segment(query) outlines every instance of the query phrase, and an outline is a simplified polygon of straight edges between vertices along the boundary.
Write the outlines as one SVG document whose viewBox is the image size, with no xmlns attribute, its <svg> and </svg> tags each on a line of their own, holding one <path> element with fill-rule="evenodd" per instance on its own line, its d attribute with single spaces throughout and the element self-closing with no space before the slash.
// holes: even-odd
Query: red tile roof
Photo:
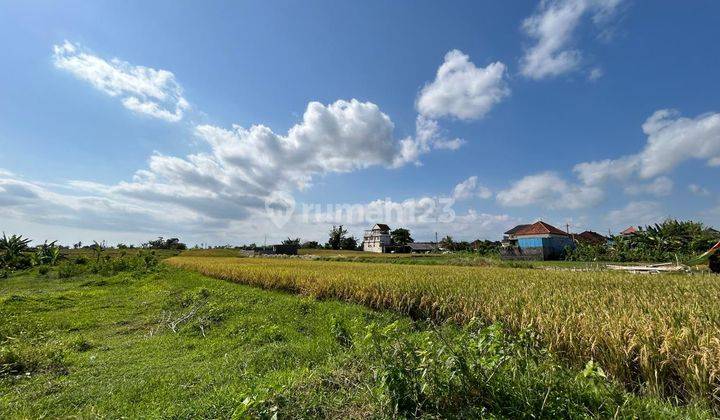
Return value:
<svg viewBox="0 0 720 420">
<path fill-rule="evenodd" d="M 622 235 L 628 235 L 636 233 L 638 231 L 636 227 L 632 226 L 631 226 L 627 228 L 620 233 Z"/>
<path fill-rule="evenodd" d="M 520 224 L 505 232 L 504 233 L 505 235 L 509 235 L 517 233 L 520 230 L 529 226 L 531 225 L 527 224 Z"/>
<path fill-rule="evenodd" d="M 524 236 L 546 234 L 551 234 L 567 236 L 569 235 L 567 233 L 553 226 L 541 221 L 535 223 L 522 228 L 515 233 L 516 236 Z"/>
</svg>

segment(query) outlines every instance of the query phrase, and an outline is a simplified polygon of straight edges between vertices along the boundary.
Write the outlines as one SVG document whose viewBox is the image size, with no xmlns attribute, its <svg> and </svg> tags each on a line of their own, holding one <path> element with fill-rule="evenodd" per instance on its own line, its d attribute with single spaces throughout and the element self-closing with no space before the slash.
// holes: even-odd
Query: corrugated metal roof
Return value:
<svg viewBox="0 0 720 420">
<path fill-rule="evenodd" d="M 410 243 L 406 245 L 412 250 L 417 251 L 431 251 L 435 249 L 436 245 L 437 244 L 426 242 L 419 242 L 417 243 Z"/>
</svg>

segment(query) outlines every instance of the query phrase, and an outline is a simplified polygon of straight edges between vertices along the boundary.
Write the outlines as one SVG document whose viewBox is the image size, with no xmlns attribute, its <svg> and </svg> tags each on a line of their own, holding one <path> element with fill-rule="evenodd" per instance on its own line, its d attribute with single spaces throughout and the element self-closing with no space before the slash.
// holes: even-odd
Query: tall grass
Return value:
<svg viewBox="0 0 720 420">
<path fill-rule="evenodd" d="M 283 259 L 250 259 L 174 257 L 167 260 L 169 264 L 219 278 L 266 288 L 281 289 L 319 298 L 334 298 L 363 304 L 373 308 L 392 309 L 414 317 L 464 323 L 476 317 L 488 323 L 501 322 L 515 331 L 530 329 L 536 332 L 541 343 L 562 358 L 579 367 L 591 360 L 634 391 L 671 398 L 681 402 L 702 398 L 720 407 L 720 280 L 712 275 L 680 276 L 647 276 L 608 272 L 557 272 L 506 268 L 345 263 Z"/>
</svg>

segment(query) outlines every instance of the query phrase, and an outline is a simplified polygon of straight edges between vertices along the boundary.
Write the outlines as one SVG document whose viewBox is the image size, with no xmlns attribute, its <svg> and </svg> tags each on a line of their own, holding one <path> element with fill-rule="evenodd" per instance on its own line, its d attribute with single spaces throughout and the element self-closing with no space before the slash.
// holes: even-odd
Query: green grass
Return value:
<svg viewBox="0 0 720 420">
<path fill-rule="evenodd" d="M 123 256 L 133 256 L 144 253 L 152 253 L 160 259 L 163 259 L 178 255 L 182 252 L 176 250 L 150 249 L 136 248 L 130 249 L 104 248 L 101 253 L 101 258 L 106 257 L 115 258 Z M 90 260 L 94 260 L 97 255 L 93 249 L 83 248 L 81 249 L 65 249 L 61 250 L 62 258 L 71 260 L 80 257 L 84 257 Z"/>
<path fill-rule="evenodd" d="M 362 418 L 423 415 L 473 417 L 582 417 L 586 416 L 709 417 L 702 407 L 677 408 L 655 399 L 640 398 L 624 392 L 621 387 L 604 379 L 601 371 L 591 365 L 583 372 L 568 370 L 547 353 L 532 346 L 532 337 L 507 337 L 500 328 L 471 325 L 463 329 L 450 325 L 436 327 L 389 312 L 381 312 L 332 300 L 322 301 L 235 284 L 161 265 L 153 272 L 124 272 L 108 277 L 87 274 L 60 280 L 54 270 L 42 277 L 36 270 L 16 274 L 0 282 L 0 418 L 77 417 L 106 417 L 223 418 L 253 416 Z"/>
<path fill-rule="evenodd" d="M 333 302 L 319 302 L 227 283 L 172 269 L 164 269 L 156 273 L 137 277 L 127 272 L 113 277 L 84 276 L 70 281 L 25 274 L 0 282 L 1 320 L 0 343 L 5 354 L 13 353 L 28 366 L 0 380 L 0 417 L 71 416 L 195 416 L 212 417 L 230 414 L 242 408 L 242 400 L 258 398 L 276 388 L 281 388 L 307 376 L 309 371 L 318 372 L 334 367 L 346 351 L 335 339 L 331 331 L 331 317 L 348 323 L 355 319 L 386 324 L 399 318 L 393 314 L 372 312 L 361 307 Z M 200 308 L 195 316 L 172 331 L 170 324 L 196 308 Z M 44 359 L 57 358 L 54 367 Z"/>
<path fill-rule="evenodd" d="M 324 261 L 353 262 L 404 264 L 415 265 L 479 266 L 517 268 L 549 268 L 572 269 L 601 269 L 610 262 L 558 261 L 523 261 L 503 260 L 496 256 L 485 256 L 472 252 L 455 252 L 422 254 L 400 253 L 396 254 L 341 250 L 317 249 L 299 249 L 299 255 L 305 257 L 312 257 L 317 260 Z M 239 249 L 190 249 L 179 254 L 184 257 L 244 257 Z M 632 264 L 630 263 L 611 263 L 615 264 Z M 164 255 L 164 257 L 173 255 Z"/>
</svg>

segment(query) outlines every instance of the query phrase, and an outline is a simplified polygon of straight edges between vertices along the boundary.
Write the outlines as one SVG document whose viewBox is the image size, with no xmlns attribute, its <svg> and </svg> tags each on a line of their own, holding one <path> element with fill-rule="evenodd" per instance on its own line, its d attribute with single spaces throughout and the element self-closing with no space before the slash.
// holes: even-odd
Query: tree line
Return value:
<svg viewBox="0 0 720 420">
<path fill-rule="evenodd" d="M 720 240 L 720 232 L 699 222 L 691 221 L 679 221 L 675 219 L 667 219 L 661 223 L 640 227 L 633 234 L 612 236 L 606 243 L 592 244 L 578 243 L 575 248 L 566 250 L 566 259 L 573 261 L 615 261 L 619 262 L 632 261 L 655 262 L 687 262 L 706 251 Z"/>
</svg>

